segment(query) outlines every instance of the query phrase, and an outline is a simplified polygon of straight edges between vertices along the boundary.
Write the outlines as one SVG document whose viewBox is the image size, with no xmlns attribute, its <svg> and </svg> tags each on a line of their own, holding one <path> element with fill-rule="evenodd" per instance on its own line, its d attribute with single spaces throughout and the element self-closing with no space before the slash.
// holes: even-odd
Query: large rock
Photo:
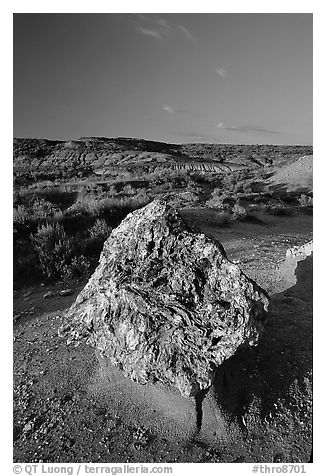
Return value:
<svg viewBox="0 0 326 476">
<path fill-rule="evenodd" d="M 106 357 L 129 378 L 140 383 L 160 381 L 166 385 L 177 387 L 183 396 L 188 397 L 211 386 L 215 368 L 226 359 L 233 355 L 240 346 L 256 344 L 266 315 L 269 299 L 266 293 L 243 273 L 238 266 L 229 261 L 221 244 L 215 239 L 202 233 L 186 224 L 177 212 L 164 202 L 155 200 L 145 207 L 128 215 L 105 242 L 98 267 L 68 312 L 67 317 L 68 322 L 61 329 L 61 335 L 69 336 L 68 342 L 84 339 Z"/>
</svg>

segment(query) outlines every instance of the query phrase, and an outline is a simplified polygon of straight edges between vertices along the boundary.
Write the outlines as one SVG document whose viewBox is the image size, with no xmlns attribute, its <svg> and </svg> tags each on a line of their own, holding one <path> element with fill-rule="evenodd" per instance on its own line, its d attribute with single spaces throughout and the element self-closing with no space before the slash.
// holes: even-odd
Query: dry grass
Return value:
<svg viewBox="0 0 326 476">
<path fill-rule="evenodd" d="M 145 192 L 141 191 L 131 196 L 118 196 L 114 197 L 110 196 L 103 197 L 99 197 L 92 193 L 88 194 L 81 193 L 77 198 L 76 202 L 70 207 L 69 212 L 78 213 L 86 213 L 92 216 L 99 216 L 108 210 L 116 208 L 129 208 L 132 210 L 140 207 L 150 202 L 150 199 Z"/>
</svg>

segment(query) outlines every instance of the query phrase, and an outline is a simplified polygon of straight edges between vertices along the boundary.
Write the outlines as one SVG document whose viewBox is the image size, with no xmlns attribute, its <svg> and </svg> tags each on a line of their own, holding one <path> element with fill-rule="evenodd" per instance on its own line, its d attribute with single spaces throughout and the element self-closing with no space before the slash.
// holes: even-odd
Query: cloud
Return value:
<svg viewBox="0 0 326 476">
<path fill-rule="evenodd" d="M 216 71 L 220 76 L 225 77 L 227 76 L 227 71 L 225 69 L 221 68 L 216 68 Z"/>
<path fill-rule="evenodd" d="M 176 110 L 172 108 L 173 107 L 167 105 L 163 105 L 162 107 L 164 111 L 168 112 L 169 113 L 175 114 L 176 112 Z"/>
<path fill-rule="evenodd" d="M 143 28 L 142 26 L 138 26 L 137 30 L 142 34 L 145 35 L 149 36 L 154 37 L 157 39 L 161 40 L 162 38 L 162 37 L 161 33 L 156 30 L 152 29 Z"/>
<path fill-rule="evenodd" d="M 145 14 L 139 13 L 135 13 L 134 16 L 142 23 L 143 23 L 154 26 L 156 24 L 166 29 L 170 29 L 170 26 L 167 20 L 161 17 L 153 16 L 149 16 Z"/>
<path fill-rule="evenodd" d="M 197 42 L 197 40 L 194 36 L 185 26 L 181 25 L 176 26 L 168 22 L 165 18 L 151 14 L 144 14 L 138 13 L 133 15 L 136 20 L 136 28 L 138 32 L 144 35 L 150 36 L 157 39 L 162 39 L 167 36 L 174 33 L 181 32 L 189 41 L 193 42 Z"/>
<path fill-rule="evenodd" d="M 178 25 L 178 29 L 184 34 L 187 39 L 193 42 L 197 42 L 197 40 L 194 36 L 187 28 L 182 25 Z"/>
<path fill-rule="evenodd" d="M 140 13 L 136 13 L 134 14 L 140 21 L 144 21 L 144 22 L 148 21 L 148 17 L 144 14 Z"/>
<path fill-rule="evenodd" d="M 231 125 L 223 122 L 219 122 L 217 125 L 218 128 L 221 129 L 233 132 L 248 133 L 270 134 L 277 134 L 278 132 L 271 130 L 259 127 L 244 125 Z"/>
<path fill-rule="evenodd" d="M 190 113 L 186 110 L 181 108 L 175 108 L 170 106 L 166 104 L 162 106 L 162 109 L 167 112 L 171 114 L 188 114 Z"/>
<path fill-rule="evenodd" d="M 155 22 L 162 27 L 166 29 L 170 30 L 171 27 L 170 26 L 168 22 L 164 19 L 160 17 L 159 17 L 157 18 L 156 18 Z"/>
<path fill-rule="evenodd" d="M 134 14 L 138 21 L 136 28 L 138 32 L 144 35 L 161 40 L 162 40 L 165 35 L 169 32 L 170 28 L 168 21 L 161 17 L 154 17 L 143 14 Z"/>
</svg>

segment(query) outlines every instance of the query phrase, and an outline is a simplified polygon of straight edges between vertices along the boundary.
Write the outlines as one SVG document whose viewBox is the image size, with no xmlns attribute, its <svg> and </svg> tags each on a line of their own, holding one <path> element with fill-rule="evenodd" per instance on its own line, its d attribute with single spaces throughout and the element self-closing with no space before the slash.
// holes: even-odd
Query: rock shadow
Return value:
<svg viewBox="0 0 326 476">
<path fill-rule="evenodd" d="M 275 403 L 280 399 L 289 404 L 290 397 L 289 389 L 295 382 L 305 391 L 305 377 L 312 369 L 312 256 L 298 263 L 295 273 L 297 281 L 295 285 L 271 297 L 271 311 L 265 327 L 265 332 L 256 348 L 239 350 L 235 355 L 226 361 L 217 369 L 213 389 L 214 398 L 222 410 L 241 421 L 241 416 L 246 412 L 253 401 L 258 399 L 262 418 L 275 412 Z"/>
</svg>

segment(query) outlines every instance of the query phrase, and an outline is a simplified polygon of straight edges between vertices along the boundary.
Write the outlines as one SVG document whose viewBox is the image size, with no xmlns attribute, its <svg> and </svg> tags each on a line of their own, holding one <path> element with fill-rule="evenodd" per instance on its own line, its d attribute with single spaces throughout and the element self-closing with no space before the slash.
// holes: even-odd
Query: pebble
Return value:
<svg viewBox="0 0 326 476">
<path fill-rule="evenodd" d="M 24 427 L 23 431 L 26 432 L 30 431 L 32 430 L 34 426 L 33 422 L 28 422 Z"/>
<path fill-rule="evenodd" d="M 44 300 L 45 299 L 53 297 L 56 295 L 53 291 L 49 291 L 43 295 Z"/>
<path fill-rule="evenodd" d="M 72 295 L 72 289 L 66 289 L 61 291 L 60 292 L 59 294 L 61 294 L 59 295 L 63 297 Z"/>
</svg>

